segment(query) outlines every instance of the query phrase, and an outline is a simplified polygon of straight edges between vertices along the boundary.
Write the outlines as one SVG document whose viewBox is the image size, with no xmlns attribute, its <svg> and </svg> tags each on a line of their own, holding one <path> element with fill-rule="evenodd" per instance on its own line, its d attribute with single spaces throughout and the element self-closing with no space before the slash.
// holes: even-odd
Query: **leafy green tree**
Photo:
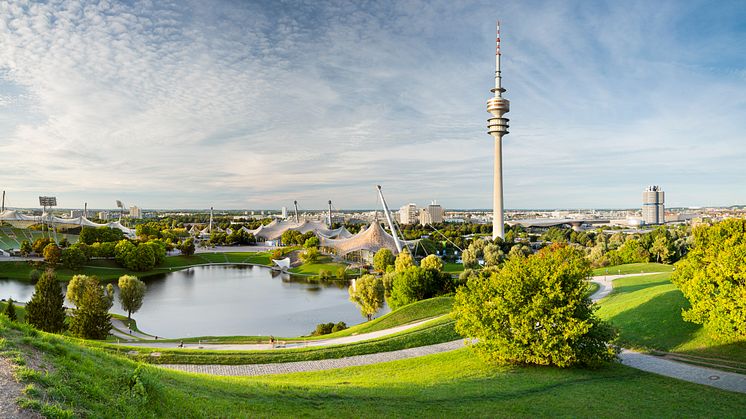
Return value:
<svg viewBox="0 0 746 419">
<path fill-rule="evenodd" d="M 381 309 L 385 301 L 384 294 L 384 286 L 382 281 L 379 277 L 372 275 L 364 275 L 353 282 L 348 290 L 350 300 L 358 305 L 363 316 L 366 316 L 368 320 L 371 320 L 372 316 Z"/>
<path fill-rule="evenodd" d="M 315 263 L 319 260 L 320 256 L 319 252 L 317 248 L 309 248 L 300 254 L 300 257 L 303 262 L 306 263 L 310 264 Z"/>
<path fill-rule="evenodd" d="M 500 270 L 486 277 L 473 275 L 466 284 L 457 291 L 453 311 L 457 332 L 472 340 L 471 347 L 484 359 L 502 364 L 520 363 L 567 367 L 575 365 L 594 366 L 615 359 L 615 350 L 607 345 L 615 336 L 613 329 L 594 315 L 594 308 L 587 294 L 587 284 L 585 280 L 591 273 L 589 265 L 582 252 L 569 246 L 554 245 L 526 258 L 509 258 Z"/>
<path fill-rule="evenodd" d="M 21 243 L 19 250 L 22 256 L 26 257 L 27 256 L 33 251 L 33 249 L 29 241 L 24 239 Z"/>
<path fill-rule="evenodd" d="M 17 315 L 15 309 L 14 302 L 12 298 L 8 298 L 7 304 L 5 308 L 4 313 L 11 321 L 16 321 L 17 319 Z"/>
<path fill-rule="evenodd" d="M 189 239 L 184 240 L 180 246 L 180 250 L 183 255 L 188 256 L 192 256 L 195 252 L 195 244 L 193 239 L 191 238 L 187 238 Z"/>
<path fill-rule="evenodd" d="M 128 319 L 131 319 L 131 314 L 137 311 L 141 308 L 146 290 L 146 284 L 137 278 L 137 277 L 129 275 L 125 275 L 120 277 L 118 281 L 119 293 L 119 300 L 123 310 L 128 311 Z"/>
<path fill-rule="evenodd" d="M 679 288 L 692 306 L 682 312 L 684 320 L 705 325 L 710 334 L 719 340 L 726 341 L 746 338 L 746 262 L 746 219 L 729 219 L 713 225 L 695 228 L 693 235 L 693 244 L 686 257 L 676 264 L 676 269 L 672 276 L 672 282 Z"/>
<path fill-rule="evenodd" d="M 650 253 L 647 251 L 639 240 L 632 238 L 628 238 L 616 251 L 622 263 L 626 264 L 631 263 L 642 263 L 650 261 Z"/>
<path fill-rule="evenodd" d="M 432 269 L 438 272 L 443 272 L 443 263 L 441 259 L 437 255 L 431 254 L 424 258 L 420 263 L 421 268 L 426 269 Z"/>
<path fill-rule="evenodd" d="M 44 250 L 52 241 L 50 238 L 46 237 L 42 237 L 37 239 L 33 242 L 32 249 L 35 254 L 43 256 Z"/>
<path fill-rule="evenodd" d="M 65 268 L 72 269 L 78 269 L 86 263 L 87 259 L 85 253 L 79 248 L 71 247 L 66 249 L 62 250 L 60 259 L 62 264 Z"/>
<path fill-rule="evenodd" d="M 407 249 L 403 249 L 396 257 L 395 262 L 395 269 L 396 273 L 404 271 L 410 267 L 414 266 L 414 261 L 411 254 Z"/>
<path fill-rule="evenodd" d="M 516 244 L 511 248 L 507 258 L 522 258 L 527 256 L 531 254 L 531 248 L 524 244 Z"/>
<path fill-rule="evenodd" d="M 505 255 L 499 246 L 492 244 L 487 244 L 483 250 L 485 266 L 498 266 L 505 259 Z"/>
<path fill-rule="evenodd" d="M 650 252 L 655 257 L 657 262 L 661 263 L 665 263 L 669 262 L 669 257 L 671 256 L 671 252 L 668 240 L 665 236 L 661 235 L 656 238 L 651 247 Z"/>
<path fill-rule="evenodd" d="M 375 254 L 373 260 L 373 267 L 376 271 L 381 272 L 386 272 L 387 268 L 394 265 L 396 259 L 390 249 L 384 248 L 380 248 Z"/>
<path fill-rule="evenodd" d="M 43 254 L 45 261 L 53 265 L 60 262 L 61 254 L 61 250 L 55 243 L 49 243 L 44 249 Z"/>
<path fill-rule="evenodd" d="M 111 317 L 109 311 L 113 304 L 114 293 L 112 284 L 108 284 L 105 288 L 96 281 L 85 281 L 81 291 L 76 297 L 76 307 L 70 320 L 70 332 L 75 336 L 86 339 L 105 339 L 108 335 L 111 329 Z"/>
<path fill-rule="evenodd" d="M 66 294 L 66 298 L 71 302 L 77 306 L 82 297 L 87 287 L 92 286 L 99 285 L 99 281 L 95 276 L 81 275 L 74 275 L 68 284 Z"/>
<path fill-rule="evenodd" d="M 53 271 L 46 271 L 40 278 L 35 287 L 35 291 L 30 301 L 26 306 L 26 321 L 37 329 L 48 332 L 57 333 L 63 330 L 65 318 L 64 299 L 61 288 Z"/>
<path fill-rule="evenodd" d="M 463 251 L 462 256 L 462 260 L 464 268 L 469 269 L 476 269 L 480 267 L 477 256 L 472 248 L 468 248 Z"/>
<path fill-rule="evenodd" d="M 320 244 L 319 238 L 314 236 L 309 238 L 305 240 L 304 244 L 304 248 L 318 248 Z"/>
<path fill-rule="evenodd" d="M 454 284 L 451 278 L 450 274 L 440 272 L 434 269 L 430 269 L 414 266 L 412 266 L 401 272 L 394 272 L 390 295 L 388 301 L 391 308 L 395 309 L 414 302 L 444 294 L 453 291 Z"/>
<path fill-rule="evenodd" d="M 63 249 L 68 248 L 70 245 L 70 243 L 67 237 L 63 237 L 59 242 L 59 247 Z"/>
</svg>

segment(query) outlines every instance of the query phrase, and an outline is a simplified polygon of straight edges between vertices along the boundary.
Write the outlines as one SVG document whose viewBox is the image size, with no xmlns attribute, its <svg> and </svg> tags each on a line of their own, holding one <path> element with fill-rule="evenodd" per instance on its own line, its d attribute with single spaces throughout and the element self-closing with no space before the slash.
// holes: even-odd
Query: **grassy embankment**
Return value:
<svg viewBox="0 0 746 419">
<path fill-rule="evenodd" d="M 631 263 L 633 264 L 628 264 L 598 268 L 594 269 L 593 272 L 594 276 L 628 274 L 659 272 L 670 272 L 674 270 L 672 265 L 656 263 Z"/>
<path fill-rule="evenodd" d="M 722 369 L 731 369 L 746 374 L 746 340 L 731 342 L 719 341 L 703 326 L 682 320 L 681 310 L 688 307 L 688 302 L 683 295 L 670 281 L 671 272 L 659 274 L 621 278 L 614 281 L 614 292 L 600 302 L 599 316 L 612 322 L 620 331 L 619 342 L 622 346 L 646 351 L 672 353 L 668 357 L 687 362 L 715 366 Z"/>
<path fill-rule="evenodd" d="M 565 369 L 542 367 L 494 367 L 486 364 L 466 349 L 435 355 L 369 366 L 317 372 L 255 377 L 211 377 L 164 370 L 79 344 L 77 340 L 36 332 L 23 325 L 11 324 L 0 315 L 0 353 L 19 365 L 16 374 L 27 387 L 21 405 L 34 408 L 49 416 L 134 417 L 252 417 L 256 416 L 295 417 L 384 417 L 421 416 L 425 417 L 506 416 L 554 417 L 560 416 L 611 417 L 639 416 L 648 417 L 745 417 L 746 396 L 654 375 L 615 364 L 599 370 Z"/>
</svg>

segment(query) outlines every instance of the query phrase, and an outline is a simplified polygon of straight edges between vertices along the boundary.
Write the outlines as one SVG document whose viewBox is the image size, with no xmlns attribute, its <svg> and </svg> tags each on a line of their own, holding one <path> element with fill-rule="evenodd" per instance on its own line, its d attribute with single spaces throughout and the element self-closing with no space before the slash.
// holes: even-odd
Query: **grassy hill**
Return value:
<svg viewBox="0 0 746 419">
<path fill-rule="evenodd" d="M 620 343 L 626 347 L 655 351 L 675 353 L 687 362 L 706 364 L 717 364 L 728 369 L 728 364 L 746 374 L 746 340 L 730 342 L 720 341 L 701 325 L 685 322 L 681 316 L 681 310 L 688 307 L 688 302 L 683 295 L 670 281 L 670 272 L 651 275 L 621 278 L 614 281 L 614 292 L 600 302 L 599 316 L 612 322 L 620 331 Z"/>
<path fill-rule="evenodd" d="M 293 417 L 512 416 L 550 417 L 565 416 L 622 417 L 630 416 L 667 417 L 695 416 L 722 417 L 745 416 L 746 396 L 657 376 L 617 365 L 598 370 L 544 368 L 540 367 L 497 367 L 486 364 L 466 349 L 447 353 L 369 366 L 317 372 L 258 377 L 211 377 L 170 371 L 132 361 L 74 340 L 36 332 L 23 325 L 12 324 L 0 315 L 1 353 L 20 365 L 16 374 L 27 386 L 23 405 L 37 409 L 49 416 L 136 417 Z"/>
</svg>

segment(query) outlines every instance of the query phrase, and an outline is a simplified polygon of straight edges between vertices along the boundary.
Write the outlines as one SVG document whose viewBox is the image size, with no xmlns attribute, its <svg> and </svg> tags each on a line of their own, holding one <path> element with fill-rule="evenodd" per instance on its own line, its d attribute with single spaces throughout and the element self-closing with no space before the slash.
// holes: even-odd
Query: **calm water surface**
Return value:
<svg viewBox="0 0 746 419">
<path fill-rule="evenodd" d="M 148 286 L 142 308 L 133 315 L 141 329 L 151 334 L 164 337 L 180 337 L 216 335 L 271 335 L 288 337 L 308 334 L 319 323 L 344 321 L 349 326 L 364 321 L 356 305 L 348 301 L 347 282 L 319 283 L 310 283 L 301 278 L 291 277 L 262 267 L 238 266 L 202 266 L 154 277 L 143 278 Z M 33 293 L 33 285 L 11 280 L 0 280 L 0 299 L 10 297 L 18 301 L 28 301 Z M 119 302 L 115 300 L 112 312 L 127 315 L 121 309 Z M 388 308 L 384 308 L 378 315 L 388 312 Z"/>
</svg>

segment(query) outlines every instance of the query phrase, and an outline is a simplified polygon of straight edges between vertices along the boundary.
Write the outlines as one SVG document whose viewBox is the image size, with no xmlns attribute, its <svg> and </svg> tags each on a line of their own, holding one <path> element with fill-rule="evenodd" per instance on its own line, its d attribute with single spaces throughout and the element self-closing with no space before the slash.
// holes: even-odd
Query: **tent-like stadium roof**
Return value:
<svg viewBox="0 0 746 419">
<path fill-rule="evenodd" d="M 386 232 L 378 222 L 374 221 L 368 228 L 351 237 L 346 238 L 332 239 L 324 237 L 320 237 L 320 246 L 335 249 L 340 256 L 360 250 L 366 250 L 372 252 L 376 252 L 384 247 L 390 250 L 395 254 L 398 253 L 393 236 Z M 410 241 L 406 244 L 414 243 L 417 241 Z"/>
<path fill-rule="evenodd" d="M 40 216 L 32 216 L 23 214 L 13 210 L 7 210 L 0 213 L 0 221 L 6 222 L 16 227 L 25 228 L 35 224 L 46 223 L 60 226 L 77 227 L 102 227 L 115 228 L 120 230 L 125 234 L 130 235 L 134 234 L 134 230 L 126 227 L 117 221 L 103 224 L 95 223 L 82 216 L 73 218 L 65 218 L 57 217 L 50 213 L 44 213 Z"/>
</svg>

